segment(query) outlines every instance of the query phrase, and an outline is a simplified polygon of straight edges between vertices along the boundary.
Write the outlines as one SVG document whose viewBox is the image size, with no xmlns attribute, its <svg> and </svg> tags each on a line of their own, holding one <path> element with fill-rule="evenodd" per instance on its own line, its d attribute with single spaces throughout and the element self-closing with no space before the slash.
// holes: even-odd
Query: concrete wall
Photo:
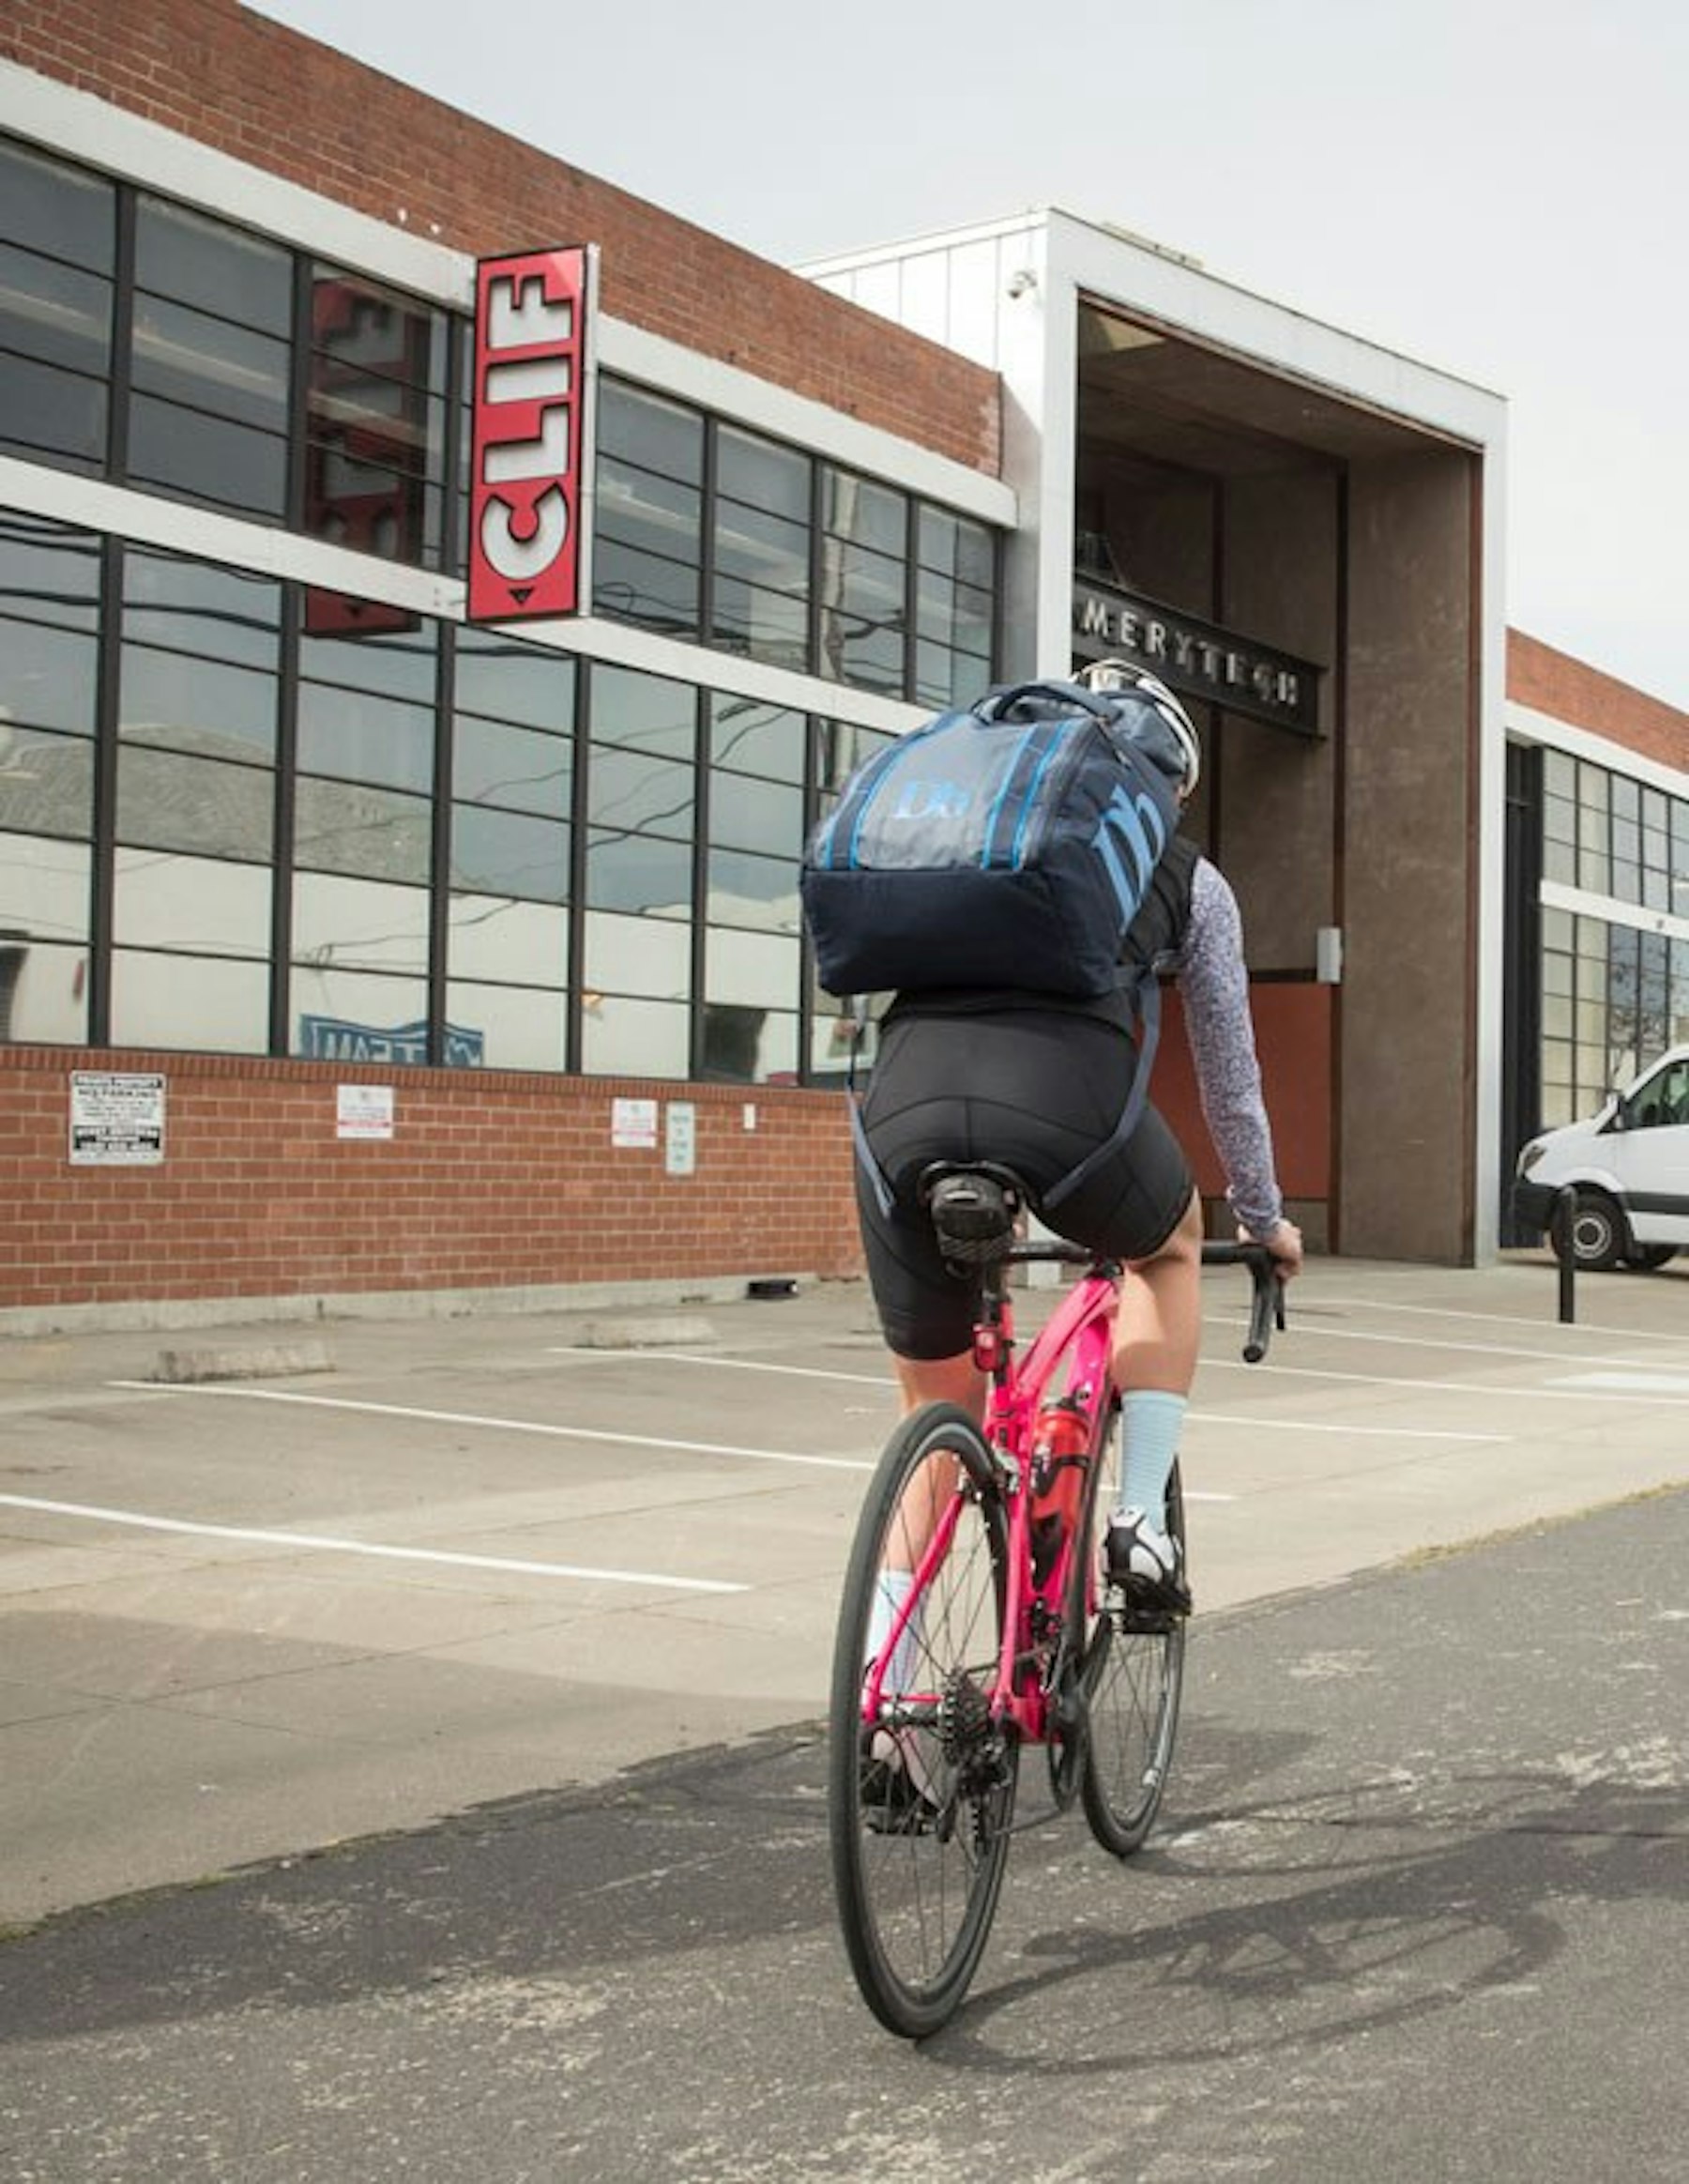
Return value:
<svg viewBox="0 0 1689 2184">
<path fill-rule="evenodd" d="M 1471 456 L 1438 451 L 1353 468 L 1349 488 L 1348 654 L 1340 758 L 1338 908 L 1346 941 L 1339 1036 L 1341 1250 L 1461 1263 L 1471 1256 L 1476 1083 L 1476 726 L 1479 698 L 1474 548 L 1479 466 Z"/>
</svg>

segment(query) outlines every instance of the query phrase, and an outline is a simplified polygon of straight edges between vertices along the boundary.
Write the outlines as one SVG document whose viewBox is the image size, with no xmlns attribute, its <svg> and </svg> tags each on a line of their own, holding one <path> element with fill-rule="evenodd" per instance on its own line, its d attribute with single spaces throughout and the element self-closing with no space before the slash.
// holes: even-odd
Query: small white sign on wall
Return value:
<svg viewBox="0 0 1689 2184">
<path fill-rule="evenodd" d="M 165 1078 L 161 1074 L 72 1072 L 69 1079 L 68 1159 L 74 1165 L 160 1165 L 164 1161 Z"/>
<path fill-rule="evenodd" d="M 695 1168 L 695 1107 L 692 1103 L 673 1102 L 667 1105 L 665 1118 L 665 1168 L 667 1173 L 678 1176 L 693 1174 Z"/>
<path fill-rule="evenodd" d="M 391 1086 L 365 1085 L 342 1085 L 337 1088 L 337 1137 L 342 1139 L 380 1140 L 394 1138 L 394 1092 Z"/>
<path fill-rule="evenodd" d="M 653 1099 L 616 1098 L 613 1101 L 611 1138 L 612 1146 L 617 1148 L 655 1150 L 658 1138 L 658 1103 Z"/>
</svg>

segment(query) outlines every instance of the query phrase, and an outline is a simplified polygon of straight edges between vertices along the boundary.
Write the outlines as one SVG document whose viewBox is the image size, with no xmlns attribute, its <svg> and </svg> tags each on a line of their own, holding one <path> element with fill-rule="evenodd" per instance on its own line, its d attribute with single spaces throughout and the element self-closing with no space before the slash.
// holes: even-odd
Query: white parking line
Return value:
<svg viewBox="0 0 1689 2184">
<path fill-rule="evenodd" d="M 738 1359 L 704 1353 L 687 1353 L 641 1349 L 636 1352 L 583 1346 L 548 1345 L 545 1353 L 569 1356 L 583 1360 L 628 1362 L 632 1357 L 659 1362 L 686 1363 L 879 1387 L 892 1391 L 897 1384 L 890 1375 L 867 1375 L 823 1368 L 778 1364 L 767 1361 Z"/>
<path fill-rule="evenodd" d="M 1240 1425 L 1267 1429 L 1374 1438 L 1495 1443 L 1511 1442 L 1513 1435 L 1400 1427 L 1373 1427 L 1283 1418 L 1240 1418 L 1231 1414 L 1192 1411 L 1188 1414 L 1191 1423 L 1224 1426 Z M 641 1352 L 640 1356 L 659 1361 L 728 1369 L 776 1373 L 818 1379 L 849 1381 L 891 1389 L 896 1383 L 887 1379 L 701 1353 Z M 625 1352 L 549 1346 L 551 1353 L 590 1357 L 627 1356 Z"/>
<path fill-rule="evenodd" d="M 1316 1317 L 1323 1308 L 1383 1312 L 1388 1314 L 1466 1320 L 1478 1323 L 1528 1327 L 1541 1334 L 1546 1322 L 1541 1318 L 1468 1311 L 1461 1307 L 1412 1305 L 1383 1298 L 1332 1296 L 1323 1293 L 1310 1300 L 1308 1308 Z M 1664 1341 L 1682 1345 L 1684 1336 L 1663 1331 L 1608 1326 L 1597 1323 L 1573 1322 L 1570 1331 L 1616 1336 L 1627 1342 Z"/>
<path fill-rule="evenodd" d="M 750 1588 L 740 1583 L 401 1546 L 287 1531 L 223 1525 L 159 1517 L 137 1512 L 0 1493 L 0 1505 L 127 1527 L 303 1550 L 495 1571 L 713 1594 L 739 1594 Z"/>
<path fill-rule="evenodd" d="M 1611 1404 L 1631 1402 L 1679 1407 L 1686 1399 L 1662 1395 L 1628 1395 L 1605 1387 L 1583 1389 L 1556 1381 L 1537 1387 L 1490 1383 L 1480 1381 L 1456 1382 L 1363 1374 L 1293 1366 L 1269 1365 L 1249 1366 L 1240 1361 L 1206 1359 L 1203 1367 L 1251 1371 L 1275 1381 L 1292 1378 L 1336 1382 L 1380 1388 L 1392 1387 L 1425 1393 L 1446 1393 L 1469 1397 L 1474 1396 L 1515 1400 L 1588 1400 Z"/>
<path fill-rule="evenodd" d="M 1418 1336 L 1388 1333 L 1362 1328 L 1341 1328 L 1319 1321 L 1303 1321 L 1298 1331 L 1304 1336 L 1311 1334 L 1321 1339 L 1442 1351 L 1547 1363 L 1563 1366 L 1569 1363 L 1632 1367 L 1638 1362 L 1631 1356 L 1609 1356 L 1595 1352 L 1578 1353 L 1565 1348 L 1540 1350 L 1458 1339 L 1432 1335 Z"/>
<path fill-rule="evenodd" d="M 117 1388 L 163 1397 L 211 1397 L 298 1405 L 455 1426 L 472 1426 L 514 1432 L 681 1453 L 732 1457 L 749 1460 L 862 1473 L 874 1470 L 874 1461 L 728 1444 L 707 1443 L 546 1423 L 308 1395 L 298 1392 L 205 1384 L 181 1384 L 119 1380 L 107 1384 Z"/>
</svg>

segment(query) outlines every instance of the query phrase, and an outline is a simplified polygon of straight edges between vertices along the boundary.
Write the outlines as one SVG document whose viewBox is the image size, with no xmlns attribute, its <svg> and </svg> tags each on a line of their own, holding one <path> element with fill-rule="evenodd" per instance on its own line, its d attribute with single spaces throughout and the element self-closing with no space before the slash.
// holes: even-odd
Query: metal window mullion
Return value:
<svg viewBox="0 0 1689 2184">
<path fill-rule="evenodd" d="M 825 564 L 824 556 L 822 467 L 819 457 L 811 456 L 809 463 L 810 479 L 809 570 L 806 666 L 811 673 L 821 673 L 821 632 L 822 598 Z"/>
<path fill-rule="evenodd" d="M 711 785 L 709 721 L 711 709 L 709 690 L 698 687 L 694 699 L 693 799 L 692 896 L 692 925 L 690 949 L 689 1046 L 689 1077 L 697 1078 L 702 1073 L 705 1058 L 708 883 L 710 834 Z"/>
<path fill-rule="evenodd" d="M 700 481 L 699 587 L 699 641 L 706 646 L 713 643 L 715 622 L 717 454 L 718 424 L 713 414 L 703 414 L 703 445 Z"/>
<path fill-rule="evenodd" d="M 450 863 L 455 715 L 456 624 L 441 622 L 436 657 L 435 736 L 429 891 L 429 923 L 426 1053 L 432 1066 L 447 1063 L 448 968 L 450 899 Z"/>
<path fill-rule="evenodd" d="M 918 549 L 920 501 L 912 495 L 905 497 L 905 555 L 904 664 L 902 695 L 908 701 L 918 700 L 918 649 L 919 577 Z"/>
<path fill-rule="evenodd" d="M 87 1044 L 98 1046 L 110 1045 L 114 913 L 114 859 L 122 629 L 123 544 L 109 534 L 101 539 L 93 800 L 88 917 Z"/>
<path fill-rule="evenodd" d="M 570 860 L 565 1071 L 579 1076 L 583 1067 L 583 993 L 585 978 L 587 850 L 589 826 L 591 691 L 593 669 L 584 658 L 577 659 L 574 680 L 573 771 L 571 805 L 571 817 Z"/>
<path fill-rule="evenodd" d="M 300 660 L 300 629 L 304 609 L 304 588 L 291 582 L 282 586 L 278 685 L 278 708 L 272 842 L 271 965 L 268 1045 L 271 1055 L 285 1057 L 290 1051 L 295 825 L 297 806 L 297 711 Z"/>
<path fill-rule="evenodd" d="M 311 273 L 305 255 L 294 252 L 287 394 L 285 403 L 287 455 L 283 522 L 293 530 L 304 532 L 305 489 L 309 423 L 309 389 L 313 330 Z"/>
<path fill-rule="evenodd" d="M 116 191 L 116 223 L 113 278 L 113 308 L 107 422 L 107 475 L 117 484 L 127 483 L 128 472 L 135 283 L 136 233 L 136 192 L 126 186 Z"/>
</svg>

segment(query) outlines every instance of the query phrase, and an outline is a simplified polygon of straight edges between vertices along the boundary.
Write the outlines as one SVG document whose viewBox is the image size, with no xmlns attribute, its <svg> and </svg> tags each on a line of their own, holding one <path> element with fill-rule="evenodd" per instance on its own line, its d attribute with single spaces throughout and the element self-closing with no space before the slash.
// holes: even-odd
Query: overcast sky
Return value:
<svg viewBox="0 0 1689 2184">
<path fill-rule="evenodd" d="M 777 262 L 792 263 L 1049 204 L 1149 236 L 1263 296 L 1503 393 L 1510 403 L 1507 619 L 1514 626 L 1689 710 L 1689 5 L 1665 0 L 845 0 L 826 9 L 797 0 L 571 0 L 479 9 L 463 0 L 262 0 L 261 10 Z"/>
</svg>

